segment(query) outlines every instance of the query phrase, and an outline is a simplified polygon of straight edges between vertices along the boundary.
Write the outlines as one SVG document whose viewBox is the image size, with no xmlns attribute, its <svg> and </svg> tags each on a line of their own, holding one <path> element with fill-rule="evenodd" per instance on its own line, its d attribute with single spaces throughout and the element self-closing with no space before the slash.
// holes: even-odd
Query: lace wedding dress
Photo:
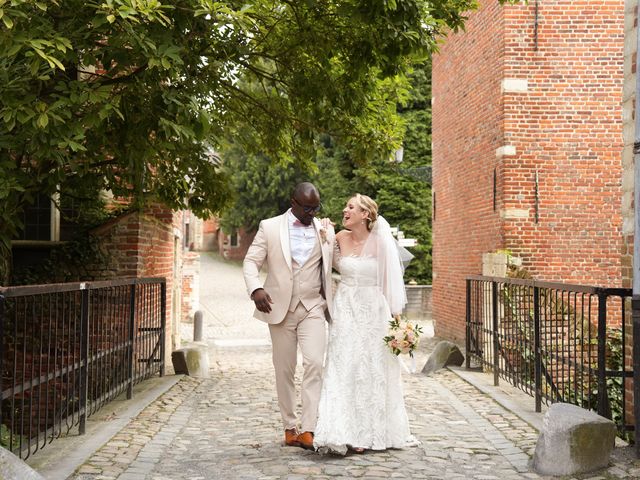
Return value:
<svg viewBox="0 0 640 480">
<path fill-rule="evenodd" d="M 404 402 L 399 358 L 393 355 L 383 341 L 391 318 L 390 307 L 377 284 L 377 260 L 373 257 L 352 257 L 338 257 L 341 280 L 334 297 L 332 321 L 330 325 L 329 338 L 314 444 L 321 453 L 331 453 L 346 454 L 348 446 L 376 450 L 407 447 L 418 442 L 411 436 Z"/>
</svg>

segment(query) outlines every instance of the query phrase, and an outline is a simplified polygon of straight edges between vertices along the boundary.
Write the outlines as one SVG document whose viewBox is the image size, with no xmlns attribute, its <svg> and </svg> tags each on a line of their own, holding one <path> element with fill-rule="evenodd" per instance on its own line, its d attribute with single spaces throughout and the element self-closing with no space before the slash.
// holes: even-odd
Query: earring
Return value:
<svg viewBox="0 0 640 480">
<path fill-rule="evenodd" d="M 365 223 L 363 218 L 361 221 L 361 224 L 364 224 Z"/>
</svg>

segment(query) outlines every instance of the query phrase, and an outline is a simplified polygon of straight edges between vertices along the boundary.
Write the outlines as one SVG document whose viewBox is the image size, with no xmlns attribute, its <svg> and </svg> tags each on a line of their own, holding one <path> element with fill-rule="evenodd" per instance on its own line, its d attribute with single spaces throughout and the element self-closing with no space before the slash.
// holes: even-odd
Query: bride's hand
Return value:
<svg viewBox="0 0 640 480">
<path fill-rule="evenodd" d="M 320 223 L 322 227 L 326 229 L 330 227 L 333 228 L 335 225 L 335 223 L 331 221 L 331 219 L 327 217 L 320 219 Z"/>
</svg>

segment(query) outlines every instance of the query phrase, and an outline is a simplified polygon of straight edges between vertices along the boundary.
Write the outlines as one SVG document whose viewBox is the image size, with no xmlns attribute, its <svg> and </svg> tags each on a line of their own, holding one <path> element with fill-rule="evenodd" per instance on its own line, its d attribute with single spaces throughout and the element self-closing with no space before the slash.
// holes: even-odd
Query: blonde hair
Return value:
<svg viewBox="0 0 640 480">
<path fill-rule="evenodd" d="M 378 206 L 376 202 L 368 196 L 357 193 L 353 196 L 358 207 L 367 213 L 367 230 L 370 231 L 372 230 L 374 224 L 378 217 Z"/>
</svg>

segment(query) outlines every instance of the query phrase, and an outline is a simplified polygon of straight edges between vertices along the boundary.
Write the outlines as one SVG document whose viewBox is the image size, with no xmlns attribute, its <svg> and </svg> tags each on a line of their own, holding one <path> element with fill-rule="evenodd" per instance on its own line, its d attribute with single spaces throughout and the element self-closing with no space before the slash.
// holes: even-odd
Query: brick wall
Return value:
<svg viewBox="0 0 640 480">
<path fill-rule="evenodd" d="M 218 251 L 222 253 L 224 259 L 240 261 L 244 259 L 246 253 L 252 242 L 256 232 L 247 233 L 243 228 L 238 231 L 239 241 L 237 246 L 231 246 L 230 241 L 230 236 L 220 230 L 218 237 Z"/>
<path fill-rule="evenodd" d="M 504 165 L 504 210 L 513 209 L 524 214 L 514 217 L 504 214 L 505 246 L 523 259 L 523 264 L 536 278 L 576 283 L 621 286 L 621 180 L 622 112 L 620 106 L 623 82 L 624 0 L 591 1 L 544 1 L 540 6 L 537 50 L 530 29 L 525 28 L 532 18 L 534 5 L 505 8 L 505 79 L 527 80 L 527 92 L 504 92 L 504 142 L 514 148 L 515 154 L 506 158 Z M 538 222 L 535 218 L 536 171 L 538 175 Z"/>
<path fill-rule="evenodd" d="M 196 252 L 184 252 L 183 258 L 182 293 L 182 310 L 181 317 L 182 321 L 186 321 L 193 322 L 194 315 L 199 305 L 200 277 L 200 254 Z"/>
<path fill-rule="evenodd" d="M 631 288 L 633 279 L 634 226 L 635 222 L 634 197 L 634 161 L 633 146 L 635 138 L 635 115 L 636 81 L 637 70 L 636 59 L 637 49 L 636 36 L 638 24 L 638 0 L 630 0 L 626 2 L 625 19 L 624 84 L 622 103 L 623 111 L 624 133 L 623 141 L 624 145 L 622 157 L 623 175 L 622 185 L 623 189 L 622 199 L 623 235 L 622 258 L 622 279 L 624 287 Z M 630 422 L 634 421 L 633 414 L 633 384 L 632 379 L 626 379 L 626 410 L 629 416 Z M 631 368 L 633 364 L 633 337 L 629 335 L 625 347 L 625 358 L 627 366 Z M 626 321 L 627 327 L 627 332 L 632 332 L 631 309 L 629 305 Z"/>
<path fill-rule="evenodd" d="M 467 31 L 454 35 L 441 46 L 441 53 L 433 57 L 433 133 L 432 137 L 434 214 L 433 231 L 433 314 L 438 335 L 457 340 L 463 339 L 465 311 L 464 276 L 481 272 L 481 253 L 502 247 L 502 239 L 498 210 L 494 211 L 494 171 L 501 176 L 500 161 L 495 152 L 502 145 L 502 101 L 500 93 L 500 83 L 503 66 L 503 39 L 501 9 L 496 2 L 492 2 L 478 12 L 471 15 L 467 24 Z M 503 183 L 498 177 L 498 187 Z"/>
<path fill-rule="evenodd" d="M 219 229 L 219 220 L 215 218 L 203 221 L 203 245 L 202 249 L 206 251 L 218 251 L 219 249 L 218 243 Z"/>
<path fill-rule="evenodd" d="M 433 169 L 435 202 L 433 306 L 437 334 L 459 340 L 464 339 L 464 277 L 481 271 L 481 254 L 505 248 L 523 260 L 523 265 L 536 279 L 608 286 L 622 286 L 621 184 L 623 52 L 624 36 L 624 0 L 587 1 L 563 0 L 540 2 L 537 32 L 534 26 L 534 2 L 503 7 L 491 0 L 470 16 L 466 31 L 449 37 L 433 61 Z"/>
<path fill-rule="evenodd" d="M 173 294 L 175 279 L 181 276 L 181 260 L 176 258 L 174 244 L 177 226 L 181 226 L 182 218 L 181 212 L 174 213 L 170 210 L 158 206 L 151 208 L 144 212 L 132 212 L 114 219 L 95 229 L 92 233 L 100 238 L 104 250 L 109 256 L 109 264 L 102 273 L 101 278 L 146 277 L 165 277 L 167 286 L 166 325 L 166 341 L 165 348 L 168 360 L 171 350 L 177 347 L 175 335 L 179 335 L 179 320 L 172 312 L 180 310 L 179 303 L 174 310 L 174 302 L 180 302 L 181 296 Z M 177 249 L 178 255 L 182 249 Z"/>
</svg>

